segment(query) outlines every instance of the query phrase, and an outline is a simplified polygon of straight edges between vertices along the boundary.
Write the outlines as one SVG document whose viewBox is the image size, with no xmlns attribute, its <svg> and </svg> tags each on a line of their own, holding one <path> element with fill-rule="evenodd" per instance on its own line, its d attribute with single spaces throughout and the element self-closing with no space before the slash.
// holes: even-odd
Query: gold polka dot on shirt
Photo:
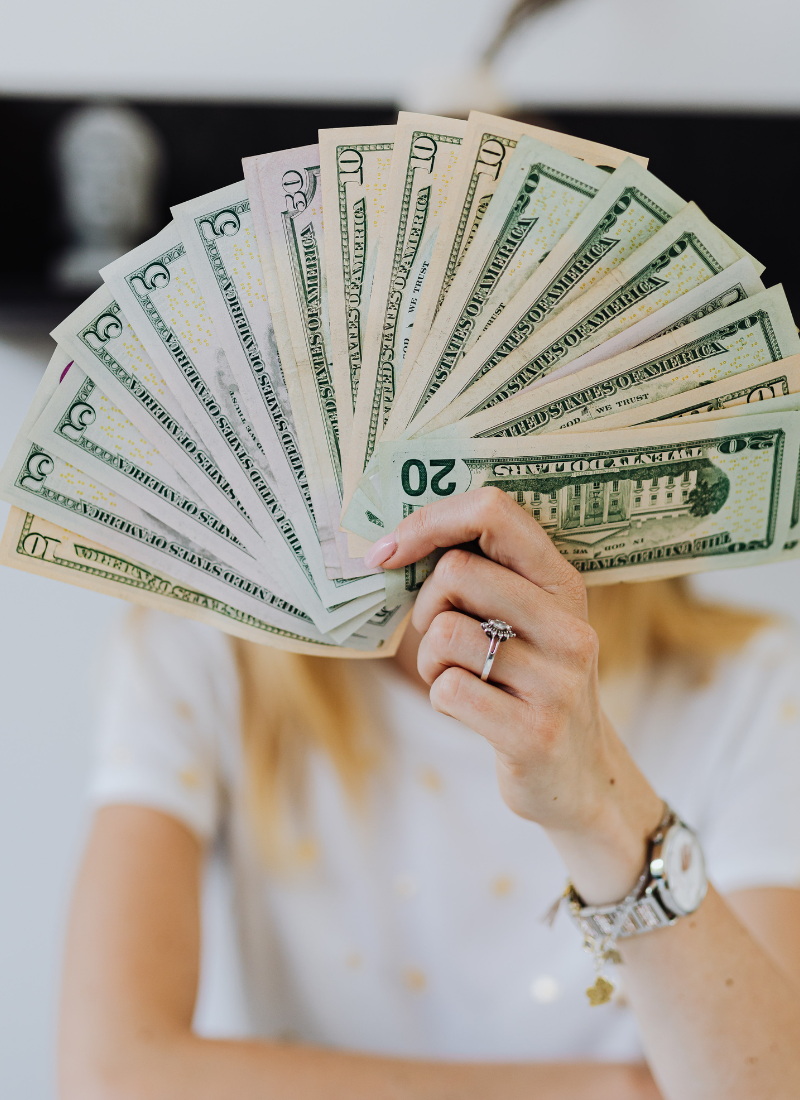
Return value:
<svg viewBox="0 0 800 1100">
<path fill-rule="evenodd" d="M 794 698 L 789 697 L 783 701 L 780 712 L 780 717 L 783 722 L 794 722 L 800 715 L 800 706 Z"/>
<path fill-rule="evenodd" d="M 425 974 L 420 968 L 414 967 L 407 967 L 403 972 L 403 983 L 406 988 L 413 992 L 423 992 L 427 985 L 427 980 Z"/>
<path fill-rule="evenodd" d="M 294 854 L 298 863 L 308 866 L 317 862 L 319 858 L 319 851 L 318 846 L 315 840 L 311 838 L 307 838 L 299 841 L 295 846 Z"/>
<path fill-rule="evenodd" d="M 491 891 L 494 896 L 498 898 L 503 898 L 509 896 L 512 892 L 514 888 L 514 881 L 512 876 L 505 874 L 495 876 L 491 883 Z"/>
<path fill-rule="evenodd" d="M 419 774 L 419 781 L 423 787 L 433 793 L 439 793 L 443 788 L 443 781 L 438 771 L 431 767 L 425 767 Z"/>
<path fill-rule="evenodd" d="M 186 721 L 191 721 L 194 716 L 194 712 L 190 704 L 184 700 L 179 700 L 174 703 L 174 711 L 179 718 Z"/>
<path fill-rule="evenodd" d="M 195 789 L 200 785 L 201 777 L 198 768 L 188 768 L 178 773 L 178 778 L 182 785 L 190 789 Z"/>
<path fill-rule="evenodd" d="M 409 898 L 414 896 L 419 890 L 419 885 L 417 881 L 411 874 L 404 873 L 396 875 L 393 885 L 394 890 L 397 895 L 404 898 Z"/>
</svg>

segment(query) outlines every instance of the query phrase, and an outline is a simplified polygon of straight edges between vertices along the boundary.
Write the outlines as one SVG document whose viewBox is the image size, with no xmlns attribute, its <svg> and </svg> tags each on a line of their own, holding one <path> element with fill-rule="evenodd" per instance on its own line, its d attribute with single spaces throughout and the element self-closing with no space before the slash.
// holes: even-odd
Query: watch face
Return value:
<svg viewBox="0 0 800 1100">
<path fill-rule="evenodd" d="M 676 915 L 684 915 L 695 911 L 705 896 L 707 884 L 704 860 L 702 850 L 696 835 L 682 824 L 676 824 L 668 831 L 663 843 L 661 856 L 664 863 L 664 882 L 660 890 L 666 902 Z"/>
</svg>

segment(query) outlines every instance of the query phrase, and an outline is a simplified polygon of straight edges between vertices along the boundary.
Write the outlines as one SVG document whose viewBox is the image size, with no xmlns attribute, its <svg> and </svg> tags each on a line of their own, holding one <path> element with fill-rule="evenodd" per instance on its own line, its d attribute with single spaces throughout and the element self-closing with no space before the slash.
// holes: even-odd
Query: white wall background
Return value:
<svg viewBox="0 0 800 1100">
<path fill-rule="evenodd" d="M 67 900 L 85 824 L 84 791 L 91 750 L 91 672 L 95 651 L 104 630 L 122 605 L 119 601 L 10 569 L 0 568 L 0 1096 L 22 1100 L 48 1100 L 51 1096 L 56 992 Z M 0 463 L 4 459 L 40 378 L 45 361 L 0 343 Z M 0 501 L 0 518 L 4 526 L 8 507 Z"/>
<path fill-rule="evenodd" d="M 429 110 L 446 101 L 459 77 L 473 66 L 512 0 L 313 0 L 137 0 L 136 4 L 112 0 L 25 0 L 0 0 L 0 92 L 249 97 L 277 99 L 384 99 Z M 498 83 L 510 102 L 547 105 L 601 104 L 800 109 L 800 4 L 795 0 L 586 0 L 568 0 L 519 35 L 499 61 Z"/>
<path fill-rule="evenodd" d="M 397 100 L 424 110 L 443 106 L 473 65 L 506 7 L 494 0 L 307 0 L 303 5 L 251 0 L 142 0 L 136 4 L 91 0 L 0 0 L 0 92 L 236 98 Z M 22 1100 L 52 1100 L 53 1036 L 61 945 L 67 898 L 86 823 L 83 796 L 91 749 L 91 686 L 94 657 L 105 630 L 124 605 L 112 599 L 15 571 L 0 569 L 0 1095 Z M 689 106 L 800 110 L 800 5 L 794 0 L 670 0 L 669 5 L 630 0 L 570 0 L 519 36 L 502 57 L 497 73 L 501 91 L 511 101 L 548 105 Z M 800 564 L 710 574 L 698 583 L 709 595 L 793 615 L 800 624 Z M 46 357 L 0 342 L 0 457 L 2 461 L 37 385 Z M 0 524 L 8 510 L 0 501 Z"/>
</svg>

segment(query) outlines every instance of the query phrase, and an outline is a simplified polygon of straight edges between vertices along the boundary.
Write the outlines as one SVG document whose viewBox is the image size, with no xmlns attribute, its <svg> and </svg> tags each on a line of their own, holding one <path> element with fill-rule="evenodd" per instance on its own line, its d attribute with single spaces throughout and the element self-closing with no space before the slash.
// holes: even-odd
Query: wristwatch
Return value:
<svg viewBox="0 0 800 1100">
<path fill-rule="evenodd" d="M 608 906 L 587 906 L 574 888 L 570 885 L 567 897 L 570 914 L 582 932 L 586 943 L 611 946 L 616 940 L 674 924 L 679 919 L 692 913 L 699 907 L 707 891 L 707 881 L 703 853 L 697 834 L 667 806 L 662 821 L 649 839 L 648 855 L 643 873 L 631 893 L 621 902 Z"/>
</svg>

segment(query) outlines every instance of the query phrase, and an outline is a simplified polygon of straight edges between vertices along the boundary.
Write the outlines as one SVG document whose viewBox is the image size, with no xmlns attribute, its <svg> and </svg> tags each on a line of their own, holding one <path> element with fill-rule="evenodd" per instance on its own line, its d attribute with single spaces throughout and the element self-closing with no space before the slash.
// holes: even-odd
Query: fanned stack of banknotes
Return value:
<svg viewBox="0 0 800 1100">
<path fill-rule="evenodd" d="M 102 271 L 103 286 L 52 332 L 58 346 L 0 475 L 0 495 L 13 505 L 0 550 L 3 563 L 200 620 L 247 639 L 297 651 L 342 657 L 390 654 L 433 557 L 388 574 L 363 566 L 366 548 L 414 510 L 478 486 L 499 486 L 537 521 L 589 584 L 631 581 L 786 559 L 799 554 L 800 340 L 781 286 L 764 289 L 761 265 L 701 212 L 649 173 L 645 157 L 475 111 L 467 121 L 401 112 L 396 125 L 320 130 L 319 144 L 245 159 L 243 181 L 174 207 L 167 228 Z"/>
</svg>

